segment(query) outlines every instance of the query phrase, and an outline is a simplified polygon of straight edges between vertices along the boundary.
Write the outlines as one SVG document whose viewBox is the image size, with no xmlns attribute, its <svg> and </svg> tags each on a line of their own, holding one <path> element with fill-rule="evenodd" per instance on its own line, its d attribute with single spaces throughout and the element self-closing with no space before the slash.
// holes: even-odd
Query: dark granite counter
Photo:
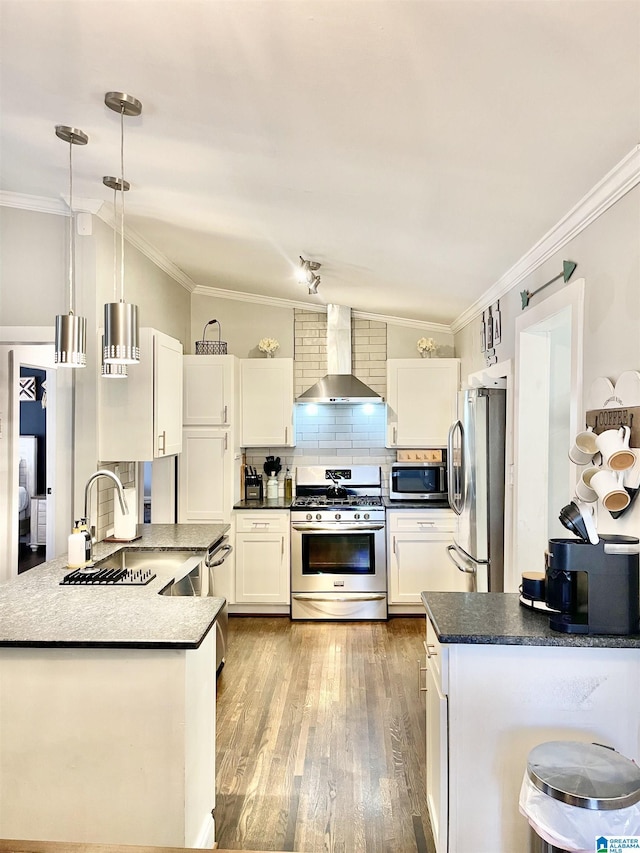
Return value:
<svg viewBox="0 0 640 853">
<path fill-rule="evenodd" d="M 236 503 L 233 508 L 235 510 L 282 510 L 288 511 L 294 501 L 281 498 L 269 500 L 265 499 L 261 501 L 257 500 L 242 500 Z"/>
<path fill-rule="evenodd" d="M 0 586 L 0 646 L 47 647 L 197 648 L 213 625 L 224 602 L 224 598 L 187 596 L 171 597 L 157 594 L 174 578 L 154 566 L 157 577 L 145 586 L 61 586 L 60 582 L 68 570 L 65 556 L 47 562 Z M 140 525 L 141 538 L 128 543 L 97 543 L 93 549 L 96 562 L 124 548 L 139 551 L 191 551 L 204 554 L 210 544 L 219 540 L 230 527 L 222 524 Z"/>
<path fill-rule="evenodd" d="M 519 604 L 518 593 L 485 593 L 421 592 L 422 600 L 440 642 L 447 644 L 477 644 L 612 648 L 640 648 L 640 634 L 628 636 L 594 636 L 558 633 L 550 628 L 547 614 L 531 610 Z"/>
</svg>

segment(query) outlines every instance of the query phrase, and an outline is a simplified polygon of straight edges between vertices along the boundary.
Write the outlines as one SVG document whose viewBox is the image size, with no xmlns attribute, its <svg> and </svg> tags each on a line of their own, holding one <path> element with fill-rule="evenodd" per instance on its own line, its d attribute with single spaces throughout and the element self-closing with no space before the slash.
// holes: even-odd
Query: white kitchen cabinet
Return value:
<svg viewBox="0 0 640 853">
<path fill-rule="evenodd" d="M 441 359 L 391 359 L 387 361 L 387 447 L 446 447 L 449 427 L 456 418 L 457 394 L 460 383 L 460 360 L 453 358 Z"/>
<path fill-rule="evenodd" d="M 263 447 L 294 446 L 295 441 L 293 423 L 294 388 L 293 383 L 293 360 L 289 358 L 274 359 L 242 359 L 240 365 L 241 427 L 241 439 L 240 443 L 242 447 Z"/>
<path fill-rule="evenodd" d="M 447 853 L 448 841 L 448 701 L 445 693 L 446 681 L 443 682 L 442 665 L 442 646 L 437 640 L 428 619 L 427 621 L 426 662 L 426 745 L 425 760 L 427 805 L 435 846 L 437 853 Z"/>
<path fill-rule="evenodd" d="M 136 365 L 128 365 L 127 379 L 99 379 L 99 415 L 98 419 L 99 457 L 101 461 L 146 461 L 180 453 L 182 448 L 182 422 L 183 390 L 182 343 L 152 328 L 141 328 L 140 333 L 141 362 Z"/>
<path fill-rule="evenodd" d="M 469 576 L 457 570 L 449 558 L 446 549 L 452 542 L 455 528 L 455 515 L 450 509 L 414 510 L 387 509 L 389 613 L 423 613 L 420 592 L 425 591 L 470 591 Z"/>
<path fill-rule="evenodd" d="M 229 430 L 203 427 L 185 427 L 183 431 L 183 447 L 178 466 L 178 518 L 180 523 L 229 523 L 234 502 L 237 500 L 240 477 L 240 454 L 234 450 Z"/>
<path fill-rule="evenodd" d="M 504 853 L 529 850 L 530 827 L 519 811 L 518 798 L 529 752 L 543 741 L 570 740 L 607 744 L 637 762 L 640 758 L 640 741 L 637 710 L 640 705 L 640 651 L 636 648 L 615 648 L 527 645 L 525 636 L 522 645 L 482 643 L 439 643 L 427 616 L 426 701 L 426 775 L 427 803 L 437 853 L 476 853 L 480 850 Z M 487 624 L 488 635 L 496 626 Z"/>
<path fill-rule="evenodd" d="M 235 412 L 236 392 L 239 382 L 239 370 L 238 359 L 231 355 L 185 355 L 183 360 L 184 370 L 184 391 L 183 422 L 185 426 L 193 425 L 206 426 L 233 427 L 239 420 Z"/>
<path fill-rule="evenodd" d="M 252 512 L 241 511 L 234 513 L 235 521 L 235 551 L 236 583 L 235 595 L 236 609 L 242 612 L 242 605 L 290 605 L 290 536 L 289 513 L 269 510 Z M 252 612 L 260 612 L 252 608 Z"/>
</svg>

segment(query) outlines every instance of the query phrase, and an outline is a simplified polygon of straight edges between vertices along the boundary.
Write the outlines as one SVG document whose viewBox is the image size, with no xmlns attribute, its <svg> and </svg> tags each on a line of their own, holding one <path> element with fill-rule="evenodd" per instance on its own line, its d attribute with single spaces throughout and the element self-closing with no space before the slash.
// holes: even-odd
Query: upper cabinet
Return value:
<svg viewBox="0 0 640 853">
<path fill-rule="evenodd" d="M 183 365 L 182 344 L 177 340 L 152 328 L 140 328 L 141 362 L 136 365 L 129 365 L 127 379 L 100 379 L 98 412 L 99 460 L 104 461 L 147 461 L 182 452 Z"/>
<path fill-rule="evenodd" d="M 242 359 L 240 365 L 241 429 L 241 446 L 246 447 L 294 446 L 293 412 L 294 396 L 293 369 L 293 358 L 274 358 L 272 359 Z"/>
<path fill-rule="evenodd" d="M 455 358 L 437 359 L 392 359 L 387 361 L 387 447 L 433 447 L 446 446 L 449 428 L 456 418 L 456 397 L 460 382 L 460 360 Z"/>
<path fill-rule="evenodd" d="M 237 369 L 237 359 L 231 355 L 186 355 L 183 360 L 184 364 L 184 402 L 183 421 L 184 425 L 230 426 L 236 421 L 234 407 L 236 380 L 234 374 Z"/>
</svg>

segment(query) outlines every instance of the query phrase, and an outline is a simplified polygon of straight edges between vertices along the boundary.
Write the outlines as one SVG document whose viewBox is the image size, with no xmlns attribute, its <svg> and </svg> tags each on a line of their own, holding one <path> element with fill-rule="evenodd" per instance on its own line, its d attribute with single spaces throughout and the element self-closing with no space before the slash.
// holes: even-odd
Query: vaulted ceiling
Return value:
<svg viewBox="0 0 640 853">
<path fill-rule="evenodd" d="M 141 117 L 125 119 L 125 174 L 133 186 L 126 199 L 128 225 L 184 272 L 194 285 L 288 299 L 315 305 L 332 302 L 369 312 L 449 323 L 478 298 L 640 141 L 640 2 L 633 0 L 261 0 L 0 0 L 0 191 L 60 199 L 67 192 L 68 154 L 53 132 L 57 123 L 78 126 L 91 137 L 87 147 L 74 150 L 74 194 L 111 203 L 101 176 L 119 173 L 119 117 L 103 105 L 105 91 L 129 92 L 144 103 Z M 321 285 L 315 297 L 294 279 L 299 255 L 321 262 Z"/>
</svg>

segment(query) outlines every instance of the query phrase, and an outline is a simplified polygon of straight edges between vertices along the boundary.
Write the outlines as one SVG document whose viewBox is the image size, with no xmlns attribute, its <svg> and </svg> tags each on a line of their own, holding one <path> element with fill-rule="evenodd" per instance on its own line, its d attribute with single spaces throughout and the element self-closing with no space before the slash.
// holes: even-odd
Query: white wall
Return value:
<svg viewBox="0 0 640 853">
<path fill-rule="evenodd" d="M 640 186 L 629 192 L 527 278 L 500 300 L 502 319 L 502 342 L 496 349 L 498 361 L 515 357 L 515 318 L 522 313 L 520 291 L 527 289 L 532 292 L 561 272 L 563 260 L 571 260 L 578 264 L 574 277 L 585 278 L 584 377 L 582 395 L 586 402 L 591 384 L 597 377 L 606 376 L 614 382 L 624 370 L 640 370 Z M 484 367 L 484 358 L 480 350 L 480 320 L 479 316 L 455 335 L 456 355 L 462 359 L 462 378 Z M 606 511 L 600 511 L 598 527 L 601 532 L 616 532 L 640 536 L 640 502 L 622 519 L 614 522 Z M 561 280 L 533 298 L 531 305 L 536 304 L 564 286 Z"/>
</svg>

